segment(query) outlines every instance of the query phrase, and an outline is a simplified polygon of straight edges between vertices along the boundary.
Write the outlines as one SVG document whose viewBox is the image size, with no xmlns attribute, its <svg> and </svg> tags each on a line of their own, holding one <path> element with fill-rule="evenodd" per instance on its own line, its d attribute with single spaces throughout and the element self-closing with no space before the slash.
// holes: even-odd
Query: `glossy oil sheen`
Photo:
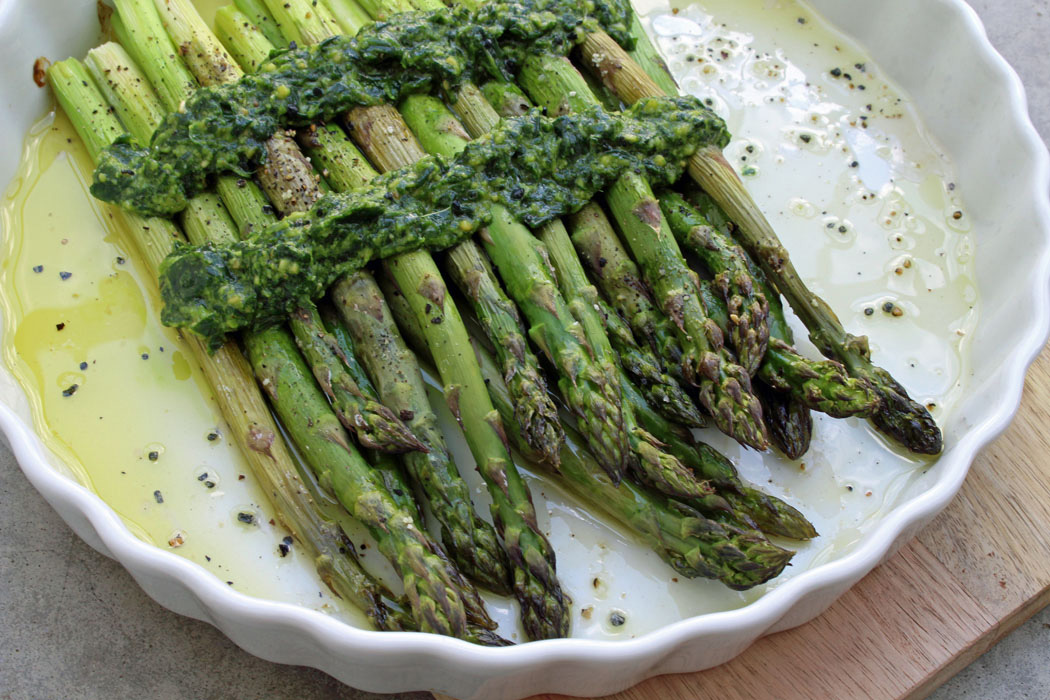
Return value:
<svg viewBox="0 0 1050 700">
<path fill-rule="evenodd" d="M 666 6 L 641 6 L 685 91 L 710 98 L 736 137 L 726 152 L 779 232 L 806 280 L 831 303 L 851 331 L 871 335 L 874 356 L 946 423 L 968 377 L 966 336 L 977 320 L 971 234 L 949 168 L 902 96 L 850 42 L 826 26 L 801 2 L 706 0 L 671 13 Z M 331 600 L 304 560 L 279 556 L 277 544 L 285 533 L 267 523 L 272 514 L 235 450 L 222 439 L 223 426 L 206 386 L 175 335 L 158 324 L 153 283 L 117 219 L 85 192 L 92 165 L 63 116 L 44 118 L 27 138 L 23 167 L 2 202 L 4 253 L 0 276 L 5 318 L 4 358 L 29 394 L 39 434 L 81 480 L 113 507 L 140 538 L 199 563 L 242 592 L 329 611 L 353 622 L 360 618 Z M 620 529 L 593 517 L 546 479 L 529 477 L 541 520 L 558 552 L 559 574 L 574 603 L 574 636 L 626 639 L 692 615 L 742 606 L 778 581 L 741 595 L 710 581 L 685 581 Z M 800 507 L 823 535 L 803 548 L 781 580 L 849 551 L 889 508 L 922 489 L 936 463 L 909 458 L 888 447 L 862 422 L 817 419 L 813 450 L 798 463 L 744 451 L 717 434 L 703 435 L 737 462 L 745 476 Z M 435 391 L 433 402 L 482 513 L 489 503 L 458 429 Z M 515 637 L 514 604 L 492 597 L 489 606 L 507 636 Z M 899 318 L 881 310 L 889 300 L 905 312 Z M 237 520 L 242 511 L 256 514 L 252 526 Z M 855 80 L 832 77 L 836 66 Z M 614 627 L 614 612 L 627 622 Z M 365 549 L 366 565 L 377 556 Z"/>
</svg>

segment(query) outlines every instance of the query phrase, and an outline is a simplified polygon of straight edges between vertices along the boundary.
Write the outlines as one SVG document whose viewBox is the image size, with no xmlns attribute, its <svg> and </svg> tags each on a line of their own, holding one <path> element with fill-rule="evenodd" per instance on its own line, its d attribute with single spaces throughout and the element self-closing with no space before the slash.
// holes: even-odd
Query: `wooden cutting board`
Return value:
<svg viewBox="0 0 1050 700">
<path fill-rule="evenodd" d="M 761 639 L 733 661 L 705 672 L 657 677 L 609 698 L 617 700 L 768 700 L 921 699 L 1050 602 L 1050 350 L 1046 348 L 1028 373 L 1021 410 L 1008 431 L 978 456 L 959 495 L 943 513 L 900 552 L 857 584 L 824 614 L 806 625 Z M 568 700 L 568 696 L 542 695 L 530 700 Z"/>
</svg>

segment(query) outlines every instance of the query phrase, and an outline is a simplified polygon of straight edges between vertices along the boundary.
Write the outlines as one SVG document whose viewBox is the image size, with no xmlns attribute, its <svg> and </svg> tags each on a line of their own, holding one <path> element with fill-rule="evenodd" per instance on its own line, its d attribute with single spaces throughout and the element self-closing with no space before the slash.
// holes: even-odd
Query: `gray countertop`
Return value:
<svg viewBox="0 0 1050 700">
<path fill-rule="evenodd" d="M 429 700 L 430 694 L 375 695 L 351 689 L 312 669 L 271 664 L 243 652 L 210 625 L 172 614 L 147 598 L 121 566 L 95 552 L 76 537 L 22 476 L 5 442 L 0 444 L 0 696 L 4 700 L 62 698 L 67 700 L 153 698 L 165 700 L 275 698 Z M 932 695 L 937 700 L 982 700 L 998 698 L 1046 698 L 1050 689 L 1050 611 L 1043 611 Z M 987 27 L 992 41 L 1019 73 L 1028 91 L 1031 113 L 1044 140 L 1050 142 L 1050 0 L 970 0 Z"/>
</svg>

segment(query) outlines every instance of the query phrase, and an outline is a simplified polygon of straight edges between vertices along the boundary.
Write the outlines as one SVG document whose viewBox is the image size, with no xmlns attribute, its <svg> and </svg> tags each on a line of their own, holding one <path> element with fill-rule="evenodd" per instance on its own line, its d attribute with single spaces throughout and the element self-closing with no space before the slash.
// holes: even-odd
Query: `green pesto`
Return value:
<svg viewBox="0 0 1050 700">
<path fill-rule="evenodd" d="M 365 266 L 369 261 L 423 248 L 434 250 L 451 246 L 489 223 L 491 205 L 499 204 L 531 228 L 578 209 L 626 171 L 642 172 L 651 182 L 670 185 L 681 176 L 688 156 L 710 143 L 723 147 L 729 141 L 724 122 L 693 97 L 642 99 L 623 113 L 611 114 L 596 106 L 558 118 L 544 117 L 539 110 L 503 122 L 489 134 L 471 142 L 451 160 L 431 155 L 409 167 L 379 176 L 355 191 L 324 196 L 308 212 L 291 216 L 234 244 L 178 246 L 163 264 L 161 273 L 162 319 L 166 325 L 189 328 L 217 348 L 226 332 L 277 323 L 303 301 L 319 297 L 336 278 Z"/>
<path fill-rule="evenodd" d="M 208 175 L 229 170 L 247 176 L 265 155 L 265 142 L 278 130 L 333 118 L 354 107 L 397 102 L 406 95 L 453 89 L 480 76 L 510 80 L 527 56 L 534 53 L 566 54 L 590 32 L 601 26 L 624 44 L 633 45 L 628 29 L 631 8 L 627 0 L 496 0 L 473 11 L 461 6 L 429 12 L 410 12 L 364 27 L 355 37 L 337 36 L 312 46 L 276 52 L 255 72 L 232 84 L 200 88 L 178 110 L 167 115 L 146 148 L 127 137 L 119 139 L 100 155 L 91 192 L 99 199 L 148 215 L 172 215 L 185 207 L 188 197 L 207 189 Z"/>
</svg>

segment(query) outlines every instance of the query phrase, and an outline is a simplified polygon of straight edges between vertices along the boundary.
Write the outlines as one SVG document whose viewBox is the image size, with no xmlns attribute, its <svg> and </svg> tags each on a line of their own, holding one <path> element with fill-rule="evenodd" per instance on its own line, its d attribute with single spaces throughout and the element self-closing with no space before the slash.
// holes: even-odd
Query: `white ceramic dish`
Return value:
<svg viewBox="0 0 1050 700">
<path fill-rule="evenodd" d="M 911 95 L 927 126 L 952 159 L 979 232 L 976 256 L 978 282 L 986 311 L 973 339 L 971 388 L 946 429 L 948 449 L 939 462 L 937 480 L 925 493 L 894 509 L 851 554 L 798 575 L 745 608 L 688 619 L 632 641 L 557 640 L 503 649 L 484 649 L 437 636 L 364 632 L 310 610 L 240 595 L 198 566 L 136 539 L 106 504 L 68 477 L 35 436 L 26 400 L 7 370 L 0 372 L 0 421 L 26 475 L 80 536 L 100 551 L 120 561 L 151 596 L 173 611 L 211 622 L 246 650 L 270 660 L 315 666 L 356 687 L 385 692 L 431 688 L 461 698 L 510 700 L 545 691 L 592 696 L 614 692 L 655 674 L 703 669 L 730 659 L 763 634 L 800 625 L 816 616 L 925 524 L 955 495 L 976 452 L 1005 428 L 1018 405 L 1025 370 L 1044 343 L 1049 323 L 1047 282 L 1050 277 L 1050 211 L 1045 196 L 1050 184 L 1050 158 L 1027 118 L 1023 92 L 1017 77 L 987 42 L 975 14 L 958 0 L 885 0 L 878 7 L 855 0 L 811 0 L 814 8 L 865 46 L 879 66 Z M 69 0 L 0 0 L 0 84 L 3 88 L 0 109 L 8 128 L 0 132 L 0 183 L 6 183 L 17 168 L 22 135 L 46 109 L 48 96 L 29 81 L 29 67 L 38 55 L 81 55 L 97 41 L 94 4 Z"/>
</svg>

